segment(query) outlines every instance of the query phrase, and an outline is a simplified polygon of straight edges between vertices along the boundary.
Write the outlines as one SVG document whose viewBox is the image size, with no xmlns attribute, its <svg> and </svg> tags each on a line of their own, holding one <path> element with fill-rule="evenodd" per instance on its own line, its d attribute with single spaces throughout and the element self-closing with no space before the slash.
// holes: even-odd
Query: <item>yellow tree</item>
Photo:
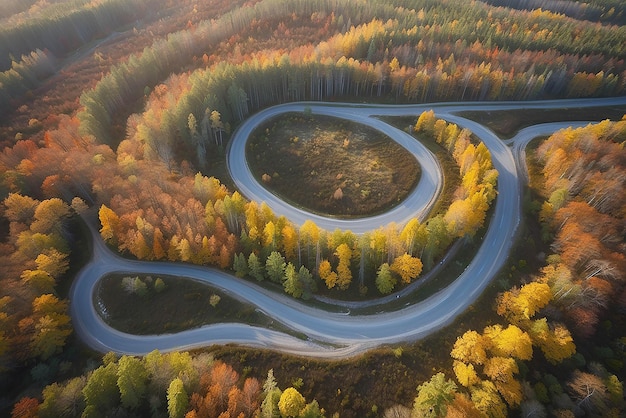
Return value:
<svg viewBox="0 0 626 418">
<path fill-rule="evenodd" d="M 464 197 L 470 196 L 477 191 L 480 181 L 480 167 L 478 161 L 474 161 L 470 167 L 463 173 L 462 178 L 462 185 L 465 192 Z"/>
<path fill-rule="evenodd" d="M 59 198 L 51 198 L 40 203 L 35 210 L 34 216 L 34 220 L 31 225 L 30 229 L 34 232 L 46 233 L 55 232 L 61 232 L 62 219 L 70 214 L 70 207 Z"/>
<path fill-rule="evenodd" d="M 40 202 L 28 196 L 23 196 L 17 193 L 10 193 L 7 198 L 3 201 L 5 208 L 4 215 L 12 222 L 30 223 L 37 207 Z"/>
<path fill-rule="evenodd" d="M 534 343 L 539 346 L 548 361 L 553 364 L 556 364 L 576 353 L 576 347 L 568 329 L 561 325 L 557 325 L 551 330 L 545 317 L 541 319 L 534 321 L 529 331 Z"/>
<path fill-rule="evenodd" d="M 449 207 L 444 217 L 444 221 L 447 223 L 449 233 L 455 237 L 462 237 L 466 235 L 470 235 L 474 232 L 472 219 L 475 215 L 475 209 L 472 205 L 469 199 L 464 199 L 462 200 L 455 200 Z"/>
<path fill-rule="evenodd" d="M 409 284 L 414 279 L 419 276 L 422 270 L 423 265 L 420 259 L 412 256 L 406 253 L 396 258 L 391 265 L 391 270 L 399 275 L 404 283 Z"/>
<path fill-rule="evenodd" d="M 328 289 L 332 289 L 337 283 L 337 273 L 332 270 L 332 266 L 328 260 L 322 260 L 319 267 L 318 272 L 319 276 L 325 282 Z"/>
<path fill-rule="evenodd" d="M 343 243 L 336 248 L 335 255 L 338 257 L 339 261 L 337 268 L 337 285 L 342 291 L 348 288 L 351 282 L 352 278 L 352 273 L 350 267 L 350 263 L 352 255 L 352 251 L 347 244 Z"/>
<path fill-rule="evenodd" d="M 490 347 L 490 340 L 485 338 L 476 331 L 471 330 L 466 332 L 460 337 L 458 337 L 451 352 L 452 358 L 465 363 L 470 363 L 478 365 L 481 365 L 485 363 L 487 359 L 487 351 Z"/>
<path fill-rule="evenodd" d="M 54 354 L 59 352 L 65 344 L 66 339 L 72 332 L 69 315 L 67 315 L 67 302 L 59 300 L 57 297 L 51 294 L 46 294 L 34 299 L 32 305 L 33 309 L 32 322 L 20 322 L 20 328 L 24 324 L 33 325 L 30 346 L 33 355 L 38 356 L 45 360 Z"/>
<path fill-rule="evenodd" d="M 422 112 L 419 116 L 414 128 L 416 132 L 424 132 L 430 134 L 432 134 L 434 128 L 435 120 L 436 122 L 435 114 L 433 110 L 428 110 L 430 111 Z"/>
<path fill-rule="evenodd" d="M 372 249 L 377 256 L 376 263 L 382 264 L 385 257 L 388 253 L 387 244 L 387 238 L 389 238 L 382 227 L 375 230 L 370 233 L 370 249 Z"/>
<path fill-rule="evenodd" d="M 35 261 L 38 269 L 46 272 L 55 279 L 57 279 L 66 272 L 69 266 L 68 255 L 55 249 L 51 249 L 45 253 L 42 253 L 38 255 Z"/>
<path fill-rule="evenodd" d="M 295 417 L 300 416 L 300 412 L 305 408 L 306 402 L 305 398 L 293 387 L 289 387 L 281 394 L 280 399 L 278 403 L 278 407 L 282 417 Z"/>
<path fill-rule="evenodd" d="M 444 144 L 446 139 L 445 137 L 446 133 L 447 123 L 445 120 L 441 119 L 437 119 L 435 122 L 432 134 L 437 142 L 440 144 Z"/>
<path fill-rule="evenodd" d="M 423 249 L 426 243 L 428 234 L 425 224 L 421 224 L 417 218 L 412 218 L 403 228 L 400 234 L 400 238 L 404 243 L 407 252 L 411 255 L 415 255 L 419 249 Z"/>
<path fill-rule="evenodd" d="M 298 235 L 296 229 L 290 224 L 288 224 L 283 227 L 281 231 L 282 239 L 282 250 L 287 260 L 291 261 L 295 261 L 296 252 L 298 244 Z"/>
<path fill-rule="evenodd" d="M 262 243 L 264 247 L 269 247 L 273 250 L 276 249 L 276 227 L 273 221 L 268 221 L 265 225 L 263 232 L 263 241 Z"/>
<path fill-rule="evenodd" d="M 119 218 L 112 209 L 108 208 L 106 205 L 102 205 L 99 211 L 99 219 L 102 226 L 100 230 L 101 235 L 104 240 L 110 242 L 115 243 L 115 237 L 120 223 Z"/>
<path fill-rule="evenodd" d="M 248 233 L 249 238 L 253 241 L 257 241 L 259 237 L 260 229 L 261 227 L 259 219 L 259 209 L 258 204 L 254 201 L 250 201 L 245 204 L 245 211 L 244 209 L 246 229 Z"/>
<path fill-rule="evenodd" d="M 485 416 L 494 418 L 505 417 L 507 411 L 506 406 L 499 395 L 494 383 L 487 381 L 482 381 L 481 383 L 470 388 L 471 398 L 477 409 Z"/>
<path fill-rule="evenodd" d="M 533 282 L 522 286 L 521 290 L 515 289 L 502 293 L 497 300 L 497 313 L 505 318 L 512 323 L 518 325 L 531 318 L 541 309 L 548 305 L 552 297 L 552 293 L 548 284 L 539 282 Z"/>
<path fill-rule="evenodd" d="M 491 341 L 491 353 L 496 356 L 507 357 L 511 356 L 521 360 L 530 360 L 532 357 L 532 342 L 529 335 L 518 327 L 514 325 L 509 325 L 505 330 L 499 325 L 485 327 L 484 336 Z"/>
<path fill-rule="evenodd" d="M 522 399 L 522 388 L 520 383 L 514 377 L 519 371 L 516 361 L 510 357 L 498 357 L 497 356 L 489 359 L 486 363 L 483 371 L 486 376 L 488 376 L 495 385 L 498 391 L 509 405 L 512 407 L 518 406 Z"/>
<path fill-rule="evenodd" d="M 320 236 L 321 235 L 319 227 L 311 220 L 306 220 L 302 225 L 299 230 L 300 234 L 299 234 L 301 245 L 306 248 L 306 264 L 310 266 L 314 263 L 311 262 L 312 248 L 315 248 L 315 265 L 318 266 L 319 262 L 318 260 L 320 252 L 319 246 Z"/>
<path fill-rule="evenodd" d="M 453 369 L 457 379 L 462 386 L 469 387 L 478 384 L 480 380 L 473 364 L 467 364 L 463 362 L 458 360 L 454 360 L 453 365 Z"/>
<path fill-rule="evenodd" d="M 47 272 L 39 269 L 33 270 L 28 269 L 23 271 L 20 278 L 38 294 L 46 294 L 54 292 L 55 281 L 53 277 Z"/>
<path fill-rule="evenodd" d="M 523 286 L 520 290 L 517 303 L 521 314 L 528 319 L 532 318 L 538 311 L 548 305 L 548 304 L 552 298 L 552 294 L 549 286 L 545 283 L 533 282 Z"/>
</svg>

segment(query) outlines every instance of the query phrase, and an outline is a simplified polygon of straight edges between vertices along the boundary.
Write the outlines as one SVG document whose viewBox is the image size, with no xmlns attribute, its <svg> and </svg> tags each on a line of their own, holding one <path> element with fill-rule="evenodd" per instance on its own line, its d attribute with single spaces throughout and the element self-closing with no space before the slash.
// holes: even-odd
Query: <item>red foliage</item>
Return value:
<svg viewBox="0 0 626 418">
<path fill-rule="evenodd" d="M 38 412 L 39 404 L 38 400 L 33 398 L 28 397 L 24 397 L 18 402 L 14 405 L 11 416 L 13 418 L 33 418 L 37 417 Z"/>
</svg>

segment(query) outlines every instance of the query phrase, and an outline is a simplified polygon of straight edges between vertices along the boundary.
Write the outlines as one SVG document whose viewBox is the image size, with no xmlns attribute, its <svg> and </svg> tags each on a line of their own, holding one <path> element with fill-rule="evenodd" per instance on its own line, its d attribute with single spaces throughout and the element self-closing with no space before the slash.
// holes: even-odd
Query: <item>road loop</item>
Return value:
<svg viewBox="0 0 626 418">
<path fill-rule="evenodd" d="M 420 302 L 395 311 L 363 316 L 334 313 L 308 306 L 286 295 L 272 292 L 220 270 L 190 264 L 129 260 L 110 253 L 93 227 L 93 255 L 91 260 L 77 275 L 70 293 L 73 326 L 79 336 L 91 347 L 102 352 L 111 351 L 122 354 L 145 354 L 155 349 L 163 351 L 186 350 L 210 345 L 231 343 L 271 349 L 298 355 L 331 358 L 349 357 L 381 345 L 416 340 L 436 331 L 448 324 L 474 302 L 503 266 L 511 250 L 520 219 L 522 186 L 512 149 L 484 125 L 454 115 L 462 111 L 483 111 L 563 108 L 626 105 L 626 97 L 600 99 L 521 102 L 451 103 L 400 106 L 304 103 L 287 104 L 267 109 L 253 116 L 237 130 L 228 155 L 228 164 L 242 193 L 248 198 L 266 202 L 278 214 L 293 210 L 252 179 L 246 178 L 245 141 L 253 129 L 267 119 L 285 112 L 302 111 L 308 106 L 313 113 L 339 117 L 370 125 L 409 147 L 401 141 L 418 143 L 409 135 L 378 120 L 374 116 L 418 116 L 422 111 L 433 109 L 438 117 L 471 130 L 490 150 L 494 166 L 499 172 L 495 208 L 482 244 L 475 257 L 460 276 L 446 288 Z M 106 325 L 95 310 L 93 294 L 99 280 L 110 273 L 172 275 L 202 281 L 254 306 L 276 321 L 306 337 L 302 339 L 282 332 L 243 324 L 227 323 L 212 325 L 171 334 L 140 336 L 120 332 Z M 335 224 L 327 224 L 325 219 L 313 219 L 320 227 L 331 230 L 336 228 L 349 229 L 356 233 L 372 230 L 391 221 L 401 223 L 417 215 L 423 217 L 436 193 L 438 179 L 423 175 L 433 171 L 436 177 L 441 174 L 437 166 L 428 166 L 426 155 L 421 162 L 423 174 L 418 189 L 425 182 L 428 188 L 426 201 L 407 200 L 388 214 L 356 220 L 332 220 Z M 514 150 L 523 150 L 528 141 L 537 136 L 537 130 L 526 128 L 514 138 Z M 543 136 L 577 122 L 561 122 L 540 129 Z M 305 213 L 289 215 L 292 221 L 298 224 L 315 217 Z M 419 147 L 406 149 L 417 152 Z"/>
</svg>

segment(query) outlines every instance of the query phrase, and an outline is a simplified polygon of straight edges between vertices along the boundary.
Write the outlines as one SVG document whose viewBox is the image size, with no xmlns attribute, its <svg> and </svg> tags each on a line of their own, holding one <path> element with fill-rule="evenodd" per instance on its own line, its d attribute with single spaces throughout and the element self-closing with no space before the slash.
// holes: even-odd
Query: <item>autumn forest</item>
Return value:
<svg viewBox="0 0 626 418">
<path fill-rule="evenodd" d="M 618 0 L 382 0 L 2 0 L 0 10 L 0 417 L 222 417 L 617 417 L 625 415 L 626 314 L 626 5 Z M 278 304 L 342 321 L 396 318 L 460 287 L 471 274 L 487 279 L 465 306 L 426 333 L 413 332 L 340 355 L 342 342 L 324 340 L 295 318 L 281 318 L 224 284 L 233 282 Z M 108 349 L 103 337 L 91 336 L 77 305 L 86 303 L 106 329 L 115 328 L 122 317 L 128 334 L 164 334 L 230 324 L 268 334 L 249 344 L 234 338 L 168 348 Z M 246 121 L 275 106 L 291 104 L 302 110 L 274 114 L 253 130 L 243 153 L 256 187 L 269 189 L 270 202 L 251 199 L 230 156 Z M 78 277 L 107 263 L 127 266 L 100 279 L 83 301 L 74 300 Z M 393 210 L 410 215 L 382 224 L 372 220 L 364 230 L 323 226 L 320 215 L 349 224 Z M 404 201 L 432 182 L 432 195 L 421 208 L 407 208 Z M 212 285 L 170 272 L 187 265 L 215 278 Z M 296 222 L 273 201 L 285 201 L 311 217 Z M 512 234 L 505 255 L 487 247 L 506 230 Z M 519 218 L 504 222 L 513 212 L 500 206 L 515 196 Z M 498 258 L 494 273 L 470 264 Z M 399 139 L 419 144 L 421 156 L 412 156 Z M 525 132 L 563 123 L 545 135 Z M 271 340 L 294 341 L 292 351 Z M 297 354 L 299 345 L 318 348 Z M 140 272 L 148 264 L 159 274 Z M 282 194 L 294 183 L 299 192 Z"/>
</svg>

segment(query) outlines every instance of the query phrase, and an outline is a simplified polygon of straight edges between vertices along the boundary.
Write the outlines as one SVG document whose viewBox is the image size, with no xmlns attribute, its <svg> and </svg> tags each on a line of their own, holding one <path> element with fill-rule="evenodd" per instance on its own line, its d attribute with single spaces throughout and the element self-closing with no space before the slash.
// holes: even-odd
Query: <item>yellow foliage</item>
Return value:
<svg viewBox="0 0 626 418">
<path fill-rule="evenodd" d="M 112 209 L 108 208 L 106 205 L 102 205 L 99 211 L 99 219 L 101 223 L 102 227 L 100 231 L 102 238 L 106 241 L 112 241 L 114 238 L 116 230 L 119 224 L 119 218 Z"/>
<path fill-rule="evenodd" d="M 539 346 L 548 361 L 553 364 L 556 364 L 567 358 L 571 357 L 576 352 L 576 348 L 572 338 L 568 330 L 561 325 L 557 325 L 552 331 L 549 327 L 546 318 L 541 319 L 533 322 L 530 332 L 532 336 L 533 342 Z"/>
<path fill-rule="evenodd" d="M 506 382 L 495 381 L 496 388 L 500 394 L 504 399 L 510 407 L 514 408 L 518 406 L 521 402 L 523 398 L 522 386 L 520 382 L 515 379 L 510 380 Z"/>
<path fill-rule="evenodd" d="M 492 342 L 491 351 L 495 356 L 507 357 L 511 356 L 521 360 L 530 360 L 532 357 L 532 343 L 529 335 L 518 327 L 514 325 L 509 325 L 505 330 L 499 325 L 485 327 L 484 336 Z"/>
<path fill-rule="evenodd" d="M 473 364 L 466 364 L 460 361 L 456 360 L 453 363 L 453 369 L 455 373 L 457 379 L 460 384 L 466 387 L 469 387 L 476 384 L 480 382 L 480 380 L 476 372 Z"/>
<path fill-rule="evenodd" d="M 487 360 L 484 367 L 484 374 L 491 378 L 492 381 L 507 382 L 513 379 L 513 375 L 519 372 L 519 370 L 516 361 L 510 357 L 500 357 L 496 356 Z"/>
<path fill-rule="evenodd" d="M 548 305 L 553 296 L 549 284 L 538 282 L 533 282 L 523 286 L 520 290 L 515 289 L 511 291 L 505 292 L 498 298 L 497 313 L 508 319 L 509 321 L 518 325 L 531 318 L 541 309 Z"/>
<path fill-rule="evenodd" d="M 452 358 L 466 363 L 470 363 L 478 365 L 484 364 L 487 359 L 487 355 L 486 350 L 489 349 L 489 341 L 475 331 L 471 330 L 466 332 L 460 337 L 458 337 L 451 352 Z"/>
<path fill-rule="evenodd" d="M 324 280 L 328 289 L 332 289 L 337 283 L 337 274 L 332 269 L 330 262 L 327 260 L 323 260 L 320 264 L 318 269 L 318 273 L 321 279 Z"/>
<path fill-rule="evenodd" d="M 419 276 L 422 270 L 423 265 L 420 259 L 412 256 L 406 253 L 396 258 L 391 265 L 391 270 L 396 273 L 399 274 L 403 282 L 408 284 L 414 279 Z"/>
<path fill-rule="evenodd" d="M 548 305 L 552 297 L 552 294 L 549 286 L 545 283 L 533 282 L 523 286 L 520 290 L 518 300 L 521 311 L 525 318 L 529 319 L 534 316 L 536 312 Z"/>
<path fill-rule="evenodd" d="M 479 385 L 475 385 L 470 389 L 472 401 L 476 407 L 484 416 L 491 417 L 505 417 L 507 414 L 506 406 L 499 395 L 494 383 L 487 381 L 482 381 Z"/>
<path fill-rule="evenodd" d="M 271 221 L 269 221 L 265 226 L 263 232 L 263 245 L 264 247 L 275 246 L 276 230 L 275 224 Z"/>
<path fill-rule="evenodd" d="M 292 260 L 295 258 L 298 241 L 298 237 L 297 232 L 293 226 L 286 224 L 282 229 L 282 248 L 285 256 L 287 260 Z"/>
</svg>

